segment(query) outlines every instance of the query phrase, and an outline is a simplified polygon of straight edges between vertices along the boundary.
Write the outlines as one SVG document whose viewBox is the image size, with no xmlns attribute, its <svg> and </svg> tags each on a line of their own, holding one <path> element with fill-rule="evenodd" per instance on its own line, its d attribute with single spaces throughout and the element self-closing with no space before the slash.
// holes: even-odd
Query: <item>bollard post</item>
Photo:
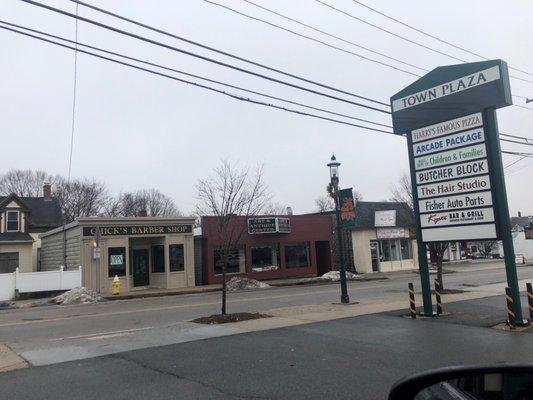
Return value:
<svg viewBox="0 0 533 400">
<path fill-rule="evenodd" d="M 413 283 L 409 283 L 408 286 L 409 297 L 410 309 L 410 314 L 411 318 L 416 319 L 417 317 L 416 307 L 415 302 L 415 298 L 414 287 Z"/>
<path fill-rule="evenodd" d="M 512 295 L 512 292 L 510 287 L 506 287 L 505 289 L 506 295 L 507 309 L 508 321 L 509 329 L 514 330 L 516 326 L 515 323 L 515 314 L 513 310 L 514 308 L 514 303 Z"/>
<path fill-rule="evenodd" d="M 529 309 L 530 323 L 533 323 L 533 290 L 531 282 L 526 284 L 527 289 L 528 307 Z"/>
<path fill-rule="evenodd" d="M 443 310 L 441 296 L 441 284 L 439 279 L 435 279 L 434 282 L 435 290 L 435 294 L 437 306 L 437 315 L 441 315 L 443 314 Z"/>
</svg>

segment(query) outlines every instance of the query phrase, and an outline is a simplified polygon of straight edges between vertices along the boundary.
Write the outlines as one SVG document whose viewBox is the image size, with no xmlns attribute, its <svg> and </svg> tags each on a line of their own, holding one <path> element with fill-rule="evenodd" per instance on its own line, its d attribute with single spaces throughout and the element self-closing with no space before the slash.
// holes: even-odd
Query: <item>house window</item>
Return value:
<svg viewBox="0 0 533 400">
<path fill-rule="evenodd" d="M 152 261 L 152 271 L 153 273 L 157 273 L 164 272 L 164 246 L 162 245 L 155 245 L 151 247 Z"/>
<path fill-rule="evenodd" d="M 279 257 L 278 245 L 268 245 L 266 246 L 255 246 L 251 247 L 252 272 L 256 272 L 271 271 L 279 269 Z"/>
<path fill-rule="evenodd" d="M 10 273 L 14 272 L 19 265 L 19 253 L 17 252 L 11 252 L 7 253 L 0 253 L 0 273 Z"/>
<path fill-rule="evenodd" d="M 299 243 L 289 244 L 285 246 L 285 262 L 287 268 L 294 268 L 309 267 L 309 244 L 306 242 Z"/>
<path fill-rule="evenodd" d="M 15 232 L 19 231 L 19 219 L 20 215 L 19 211 L 7 211 L 6 214 L 6 231 L 11 232 Z"/>
<path fill-rule="evenodd" d="M 229 250 L 227 259 L 226 268 L 226 273 L 237 273 L 245 271 L 245 251 L 244 246 L 237 246 L 239 247 L 234 247 Z M 222 251 L 218 248 L 214 250 L 214 271 L 215 275 L 222 275 Z"/>
<path fill-rule="evenodd" d="M 114 277 L 115 275 L 120 276 L 126 276 L 126 270 L 125 247 L 109 247 L 108 250 L 108 277 Z"/>
<path fill-rule="evenodd" d="M 183 244 L 170 244 L 169 247 L 170 272 L 184 271 L 184 248 Z"/>
</svg>

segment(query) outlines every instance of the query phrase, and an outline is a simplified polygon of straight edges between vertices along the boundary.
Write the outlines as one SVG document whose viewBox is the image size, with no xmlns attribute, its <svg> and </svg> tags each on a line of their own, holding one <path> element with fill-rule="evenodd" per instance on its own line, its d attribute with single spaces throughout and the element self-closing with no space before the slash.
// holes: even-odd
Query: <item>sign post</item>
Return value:
<svg viewBox="0 0 533 400">
<path fill-rule="evenodd" d="M 502 239 L 504 249 L 507 280 L 515 300 L 513 305 L 517 323 L 523 321 L 522 317 L 517 276 L 496 116 L 496 108 L 512 105 L 507 65 L 501 59 L 481 62 L 438 67 L 399 92 L 391 98 L 394 132 L 398 134 L 406 134 L 407 138 L 417 236 L 420 273 L 424 304 L 424 314 L 433 315 L 426 247 L 426 243 Z"/>
</svg>

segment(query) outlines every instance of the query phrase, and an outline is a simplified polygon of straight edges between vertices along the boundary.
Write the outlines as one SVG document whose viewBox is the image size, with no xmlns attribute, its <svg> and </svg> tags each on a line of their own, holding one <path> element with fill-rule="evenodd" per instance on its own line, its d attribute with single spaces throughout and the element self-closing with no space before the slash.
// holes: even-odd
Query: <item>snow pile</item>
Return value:
<svg viewBox="0 0 533 400">
<path fill-rule="evenodd" d="M 228 292 L 232 292 L 240 290 L 253 289 L 261 289 L 271 287 L 268 284 L 252 279 L 241 277 L 234 277 L 226 283 Z"/>
<path fill-rule="evenodd" d="M 102 298 L 99 294 L 92 290 L 84 287 L 77 287 L 57 296 L 50 300 L 52 303 L 61 305 L 76 304 L 83 304 L 94 303 L 102 300 Z"/>
<path fill-rule="evenodd" d="M 329 281 L 336 282 L 340 280 L 340 272 L 338 271 L 329 271 L 321 276 L 320 279 Z M 347 280 L 355 280 L 359 279 L 359 276 L 348 271 L 346 271 L 346 276 Z"/>
</svg>

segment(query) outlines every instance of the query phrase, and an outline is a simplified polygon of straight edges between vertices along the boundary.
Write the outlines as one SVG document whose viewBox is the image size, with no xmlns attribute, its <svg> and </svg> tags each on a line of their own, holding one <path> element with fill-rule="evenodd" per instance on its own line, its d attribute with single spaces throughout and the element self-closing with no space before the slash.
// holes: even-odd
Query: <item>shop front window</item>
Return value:
<svg viewBox="0 0 533 400">
<path fill-rule="evenodd" d="M 152 261 L 152 273 L 157 273 L 164 272 L 164 246 L 162 245 L 153 245 L 151 249 Z"/>
<path fill-rule="evenodd" d="M 226 267 L 226 273 L 239 273 L 245 271 L 245 253 L 244 246 L 232 247 L 228 252 Z M 222 270 L 223 261 L 222 260 L 222 252 L 220 248 L 216 248 L 214 251 L 214 271 L 215 275 L 221 275 L 223 271 Z"/>
<path fill-rule="evenodd" d="M 170 244 L 169 247 L 170 272 L 184 271 L 184 248 L 183 244 Z"/>
<path fill-rule="evenodd" d="M 252 270 L 254 272 L 274 271 L 279 269 L 279 245 L 268 245 L 266 246 L 254 246 L 251 248 Z"/>
<path fill-rule="evenodd" d="M 109 247 L 108 250 L 108 277 L 113 278 L 111 277 L 118 276 L 126 276 L 126 270 L 125 247 Z"/>
<path fill-rule="evenodd" d="M 310 264 L 309 259 L 309 245 L 306 241 L 301 243 L 297 243 L 285 245 L 285 262 L 287 268 L 294 268 L 309 267 Z"/>
<path fill-rule="evenodd" d="M 395 261 L 411 259 L 412 257 L 412 251 L 410 241 L 407 239 L 391 239 L 389 240 L 382 240 L 379 242 L 380 246 L 380 261 Z"/>
<path fill-rule="evenodd" d="M 400 242 L 401 250 L 401 254 L 402 260 L 412 259 L 412 251 L 411 242 L 407 239 L 401 239 Z"/>
</svg>

